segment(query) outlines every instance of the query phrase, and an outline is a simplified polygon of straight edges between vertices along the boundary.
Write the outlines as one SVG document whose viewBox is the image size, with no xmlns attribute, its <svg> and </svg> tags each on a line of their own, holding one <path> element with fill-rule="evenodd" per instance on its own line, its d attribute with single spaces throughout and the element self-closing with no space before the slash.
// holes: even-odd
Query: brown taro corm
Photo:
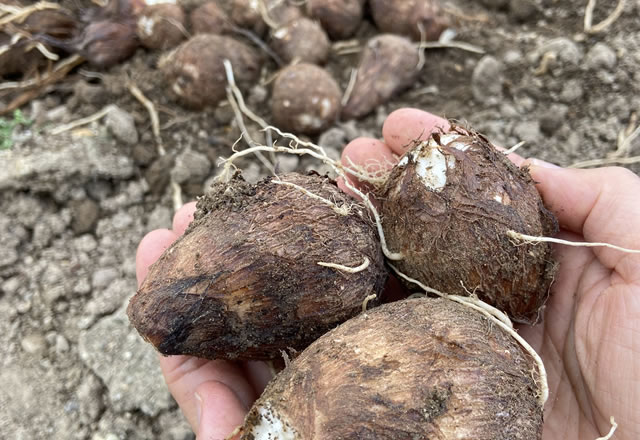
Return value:
<svg viewBox="0 0 640 440">
<path fill-rule="evenodd" d="M 305 17 L 300 17 L 289 22 L 274 30 L 271 34 L 270 45 L 275 52 L 279 55 L 284 62 L 288 63 L 294 60 L 305 63 L 318 64 L 324 64 L 327 60 L 330 50 L 330 42 L 324 30 L 318 23 Z"/>
<path fill-rule="evenodd" d="M 186 37 L 186 16 L 181 6 L 177 4 L 163 3 L 146 6 L 137 17 L 137 34 L 142 45 L 149 49 L 167 49 L 175 47 L 183 41 Z"/>
<path fill-rule="evenodd" d="M 75 18 L 62 11 L 45 9 L 31 13 L 23 22 L 16 22 L 12 24 L 18 31 L 11 31 L 7 28 L 4 32 L 0 32 L 0 75 L 29 74 L 46 63 L 44 55 L 35 47 L 35 40 L 46 44 L 40 37 L 56 39 L 70 39 L 78 32 L 80 24 Z M 25 38 L 15 41 L 16 32 L 20 33 Z"/>
<path fill-rule="evenodd" d="M 340 110 L 341 91 L 338 85 L 329 72 L 312 64 L 297 64 L 284 68 L 278 75 L 273 85 L 271 104 L 272 113 L 275 125 L 284 130 L 296 133 L 311 134 L 316 134 L 327 128 L 338 117 Z"/>
<path fill-rule="evenodd" d="M 457 439 L 492 440 L 497 439 L 534 440 L 542 438 L 543 410 L 538 401 L 537 370 L 533 360 L 514 339 L 479 313 L 464 306 L 445 299 L 419 298 L 386 304 L 353 318 L 318 339 L 272 380 L 248 413 L 241 431 L 241 440 L 285 439 L 290 440 L 360 439 L 394 440 L 427 439 L 452 440 Z"/>
<path fill-rule="evenodd" d="M 216 183 L 207 195 L 199 201 L 195 219 L 184 235 L 171 246 L 150 269 L 149 273 L 128 307 L 129 318 L 141 335 L 165 355 L 185 354 L 211 359 L 280 359 L 282 350 L 300 350 L 327 331 L 361 311 L 364 299 L 371 295 L 379 296 L 387 276 L 375 228 L 364 208 L 339 190 L 335 182 L 324 176 L 292 174 L 281 175 L 282 181 L 292 183 L 343 208 L 351 207 L 348 215 L 339 214 L 331 207 L 294 187 L 278 184 L 270 177 L 252 186 L 236 176 L 230 183 Z M 363 270 L 353 274 L 317 264 L 323 261 L 356 268 L 367 260 L 371 263 Z"/>
<path fill-rule="evenodd" d="M 383 32 L 405 35 L 419 41 L 423 38 L 428 41 L 436 41 L 445 29 L 451 25 L 451 20 L 444 10 L 440 0 L 370 0 L 370 7 L 375 24 Z"/>
<path fill-rule="evenodd" d="M 307 0 L 307 11 L 310 17 L 319 20 L 322 26 L 333 40 L 342 40 L 352 36 L 359 26 L 362 21 L 363 15 L 364 0 Z"/>
<path fill-rule="evenodd" d="M 277 27 L 285 24 L 301 16 L 302 14 L 299 8 L 291 5 L 287 1 L 277 0 L 230 0 L 228 8 L 231 21 L 240 28 L 249 30 L 259 35 L 263 35 L 272 26 Z M 264 16 L 269 20 L 270 24 L 265 23 Z M 266 9 L 261 11 L 261 6 Z"/>
<path fill-rule="evenodd" d="M 229 18 L 223 9 L 214 1 L 208 1 L 193 10 L 190 14 L 191 32 L 194 34 L 204 33 L 215 34 L 222 34 L 228 31 L 230 26 Z"/>
<path fill-rule="evenodd" d="M 362 54 L 358 68 L 355 84 L 348 100 L 342 111 L 343 119 L 359 118 L 365 116 L 397 94 L 413 84 L 419 72 L 417 66 L 419 61 L 418 52 L 414 44 L 406 38 L 390 34 L 383 34 L 370 39 L 367 43 Z"/>
<path fill-rule="evenodd" d="M 207 106 L 215 106 L 226 97 L 225 89 L 227 84 L 227 80 L 223 62 L 227 58 L 231 63 L 236 82 L 241 88 L 253 83 L 258 79 L 262 62 L 260 54 L 251 47 L 230 37 L 208 34 L 198 34 L 183 43 L 162 59 L 159 64 L 171 91 L 181 104 L 192 109 L 201 109 Z"/>
<path fill-rule="evenodd" d="M 401 260 L 394 262 L 401 271 L 429 286 L 449 294 L 476 294 L 479 298 L 505 312 L 517 322 L 535 323 L 548 295 L 556 268 L 550 243 L 530 244 L 514 243 L 507 234 L 509 230 L 535 236 L 551 236 L 559 230 L 556 219 L 545 207 L 527 170 L 516 166 L 484 137 L 471 129 L 453 124 L 449 131 L 434 133 L 427 141 L 419 142 L 394 167 L 380 196 L 385 236 L 390 249 L 403 255 Z"/>
</svg>

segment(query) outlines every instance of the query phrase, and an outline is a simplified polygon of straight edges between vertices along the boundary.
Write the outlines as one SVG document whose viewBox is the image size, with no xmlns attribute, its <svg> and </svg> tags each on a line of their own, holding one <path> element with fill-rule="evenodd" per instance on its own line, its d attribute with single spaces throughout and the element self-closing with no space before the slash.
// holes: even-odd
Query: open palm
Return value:
<svg viewBox="0 0 640 440">
<path fill-rule="evenodd" d="M 615 439 L 640 439 L 640 256 L 602 248 L 574 248 L 559 246 L 556 251 L 560 269 L 545 311 L 543 323 L 536 326 L 523 326 L 518 330 L 542 356 L 549 377 L 550 397 L 545 408 L 544 439 L 594 439 L 610 430 L 609 418 L 614 416 L 619 426 Z M 584 171 L 549 168 L 533 160 L 531 172 L 546 203 L 558 218 L 563 229 L 560 237 L 574 241 L 607 242 L 630 248 L 640 249 L 640 178 L 626 170 L 618 168 Z M 167 384 L 200 440 L 224 439 L 242 420 L 252 402 L 259 394 L 270 377 L 270 372 L 262 362 L 244 364 L 221 361 L 209 361 L 186 356 L 173 356 L 160 359 Z M 446 125 L 446 121 L 419 110 L 403 109 L 390 114 L 383 128 L 384 141 L 360 138 L 348 145 L 342 155 L 353 163 L 362 165 L 372 162 L 391 165 L 413 139 L 428 137 L 434 127 Z M 156 230 L 148 234 L 140 244 L 137 257 L 138 280 L 144 279 L 149 266 L 185 230 L 193 215 L 194 205 L 189 203 L 175 215 L 173 230 Z M 512 161 L 522 165 L 523 158 L 511 154 Z"/>
</svg>

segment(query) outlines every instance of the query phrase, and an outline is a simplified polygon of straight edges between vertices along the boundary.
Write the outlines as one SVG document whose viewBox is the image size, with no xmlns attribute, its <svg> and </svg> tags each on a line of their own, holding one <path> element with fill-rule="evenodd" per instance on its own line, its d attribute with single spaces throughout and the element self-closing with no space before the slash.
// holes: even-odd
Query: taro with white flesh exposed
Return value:
<svg viewBox="0 0 640 440">
<path fill-rule="evenodd" d="M 472 294 L 503 311 L 518 322 L 532 323 L 538 321 L 540 309 L 546 300 L 555 271 L 551 245 L 547 243 L 529 244 L 513 241 L 507 233 L 513 231 L 535 236 L 549 236 L 557 232 L 557 221 L 544 205 L 527 170 L 518 168 L 483 136 L 470 129 L 454 125 L 447 133 L 433 133 L 427 141 L 419 142 L 403 156 L 391 172 L 381 197 L 384 232 L 389 248 L 403 256 L 395 264 L 402 272 L 432 288 L 451 294 L 467 295 Z"/>
</svg>

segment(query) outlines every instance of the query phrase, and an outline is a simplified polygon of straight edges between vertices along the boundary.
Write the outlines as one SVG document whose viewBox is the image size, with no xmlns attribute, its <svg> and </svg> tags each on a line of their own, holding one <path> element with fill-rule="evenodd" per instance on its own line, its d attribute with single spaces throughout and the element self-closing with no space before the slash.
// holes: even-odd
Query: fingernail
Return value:
<svg viewBox="0 0 640 440">
<path fill-rule="evenodd" d="M 530 164 L 534 166 L 537 166 L 545 168 L 560 168 L 559 166 L 536 158 L 532 158 L 531 160 L 530 158 Z"/>
<path fill-rule="evenodd" d="M 196 392 L 193 394 L 195 395 L 196 403 L 196 407 L 197 413 L 196 411 L 197 421 L 197 428 L 199 428 L 200 424 L 202 410 L 202 406 L 203 404 L 201 396 Z"/>
</svg>

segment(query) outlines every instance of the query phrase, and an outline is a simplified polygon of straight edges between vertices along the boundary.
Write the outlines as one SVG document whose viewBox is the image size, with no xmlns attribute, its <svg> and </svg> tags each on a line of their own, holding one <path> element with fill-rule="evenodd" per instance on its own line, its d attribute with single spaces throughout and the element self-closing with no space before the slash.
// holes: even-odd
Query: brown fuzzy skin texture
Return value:
<svg viewBox="0 0 640 440">
<path fill-rule="evenodd" d="M 326 128 L 337 118 L 340 111 L 341 92 L 337 83 L 327 71 L 317 66 L 310 64 L 298 64 L 286 68 L 280 72 L 274 82 L 271 103 L 275 125 L 284 130 L 296 133 L 311 134 L 319 133 Z"/>
<path fill-rule="evenodd" d="M 135 23 L 131 20 L 116 21 L 106 20 L 91 23 L 84 30 L 82 39 L 78 44 L 78 52 L 94 67 L 105 69 L 120 63 L 133 55 L 140 44 L 135 31 Z"/>
<path fill-rule="evenodd" d="M 529 244 L 515 243 L 506 235 L 509 230 L 535 236 L 552 236 L 559 230 L 556 219 L 545 207 L 527 170 L 518 168 L 485 138 L 476 132 L 454 125 L 450 132 L 461 136 L 450 142 L 436 133 L 431 138 L 432 146 L 426 144 L 418 155 L 416 149 L 408 153 L 391 172 L 381 197 L 384 234 L 391 250 L 402 254 L 404 258 L 393 263 L 404 273 L 431 287 L 450 294 L 468 295 L 471 291 L 484 301 L 504 311 L 517 322 L 534 323 L 539 320 L 539 311 L 547 298 L 556 268 L 552 255 L 552 247 L 549 243 Z M 451 161 L 446 170 L 446 183 L 442 189 L 428 188 L 419 174 L 417 165 L 435 149 Z M 470 145 L 466 151 L 455 148 L 459 144 Z"/>
<path fill-rule="evenodd" d="M 405 35 L 417 41 L 421 40 L 420 24 L 423 29 L 426 41 L 435 41 L 446 28 L 450 26 L 451 21 L 442 9 L 441 2 L 437 0 L 370 0 L 371 13 L 378 28 L 383 32 Z"/>
<path fill-rule="evenodd" d="M 195 110 L 201 109 L 207 106 L 215 106 L 226 97 L 225 89 L 227 82 L 223 61 L 228 58 L 232 65 L 236 82 L 239 87 L 243 88 L 255 83 L 259 76 L 262 60 L 259 54 L 252 48 L 241 42 L 229 37 L 200 33 L 178 47 L 165 58 L 161 60 L 160 65 L 171 91 L 183 105 Z"/>
<path fill-rule="evenodd" d="M 303 63 L 320 64 L 324 64 L 327 60 L 330 50 L 330 43 L 326 33 L 319 24 L 305 17 L 301 17 L 280 27 L 272 32 L 271 37 L 270 45 L 275 52 L 281 57 L 284 62 L 289 63 L 295 59 Z"/>
<path fill-rule="evenodd" d="M 142 336 L 165 355 L 185 354 L 212 359 L 272 359 L 281 357 L 281 350 L 300 350 L 327 331 L 361 311 L 363 300 L 370 294 L 380 294 L 387 276 L 375 229 L 363 207 L 354 206 L 351 216 L 338 215 L 328 206 L 311 198 L 296 188 L 272 183 L 270 178 L 252 186 L 237 177 L 229 184 L 217 184 L 207 196 L 199 202 L 195 220 L 184 235 L 169 248 L 151 268 L 147 277 L 128 307 L 129 318 Z M 313 193 L 342 204 L 353 204 L 354 200 L 340 191 L 334 182 L 324 176 L 292 174 L 281 176 L 282 180 L 300 185 Z M 372 262 L 366 270 L 352 274 L 318 265 L 317 262 L 331 262 L 352 267 L 362 264 L 366 256 Z"/>
<path fill-rule="evenodd" d="M 345 39 L 353 35 L 362 21 L 364 0 L 308 0 L 307 5 L 307 9 L 309 16 L 318 20 L 332 39 L 337 40 Z"/>
<path fill-rule="evenodd" d="M 394 35 L 387 34 L 374 37 L 365 46 L 358 69 L 355 85 L 348 101 L 343 109 L 342 116 L 346 119 L 363 117 L 398 93 L 410 86 L 414 81 L 419 73 L 416 67 L 419 61 L 417 49 L 408 39 Z"/>
<path fill-rule="evenodd" d="M 148 6 L 143 10 L 137 21 L 137 34 L 142 45 L 149 49 L 167 49 L 175 47 L 183 41 L 186 37 L 185 33 L 186 27 L 186 16 L 181 6 L 177 4 L 157 4 Z"/>
<path fill-rule="evenodd" d="M 28 32 L 33 35 L 38 34 L 46 34 L 54 38 L 67 39 L 73 37 L 78 30 L 80 24 L 78 20 L 62 11 L 54 10 L 41 10 L 31 14 L 25 19 L 24 23 L 19 26 L 21 30 Z"/>
<path fill-rule="evenodd" d="M 193 34 L 205 33 L 214 34 L 223 34 L 229 30 L 229 19 L 225 12 L 220 7 L 215 1 L 210 1 L 201 5 L 192 11 L 190 15 L 191 30 Z"/>
<path fill-rule="evenodd" d="M 45 61 L 45 57 L 35 48 L 29 48 L 23 44 L 19 44 L 13 46 L 8 50 L 0 54 L 0 76 L 16 74 L 27 74 L 35 71 Z M 0 33 L 0 48 L 11 45 L 11 37 L 3 33 Z"/>
<path fill-rule="evenodd" d="M 538 389 L 534 380 L 538 378 L 535 363 L 511 337 L 480 314 L 459 304 L 444 299 L 420 298 L 386 304 L 346 322 L 312 344 L 270 383 L 248 414 L 240 438 L 244 440 L 265 440 L 269 438 L 305 439 L 447 440 L 460 439 L 489 440 L 499 439 L 533 440 L 542 438 L 543 413 L 536 396 Z M 290 437 L 255 435 L 255 426 L 268 425 L 277 419 L 286 426 Z"/>
</svg>

